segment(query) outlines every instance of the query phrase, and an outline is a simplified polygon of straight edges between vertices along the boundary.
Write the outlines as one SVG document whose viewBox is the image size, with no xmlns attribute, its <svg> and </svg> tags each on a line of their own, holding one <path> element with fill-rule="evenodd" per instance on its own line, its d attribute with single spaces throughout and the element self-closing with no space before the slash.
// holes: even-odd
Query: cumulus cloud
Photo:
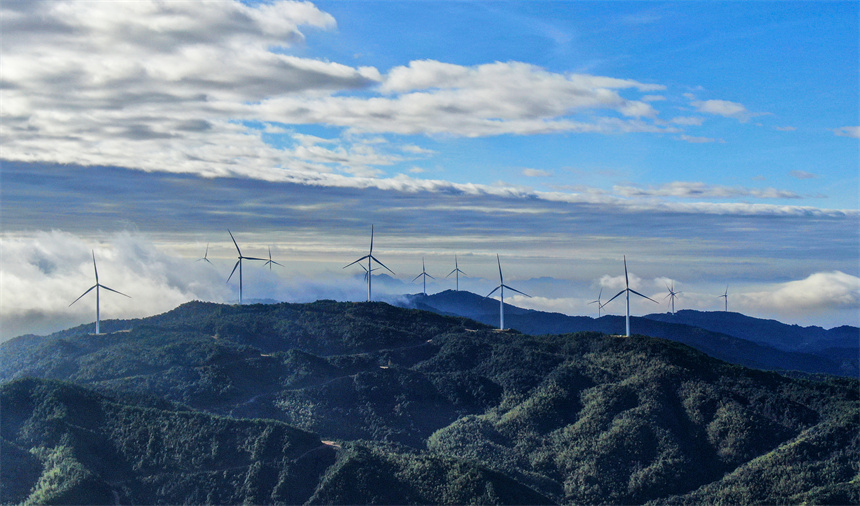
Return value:
<svg viewBox="0 0 860 506">
<path fill-rule="evenodd" d="M 736 119 L 742 122 L 747 122 L 750 118 L 759 114 L 748 111 L 746 107 L 740 103 L 723 100 L 707 100 L 703 101 L 695 100 L 690 103 L 700 112 L 722 116 Z"/>
<path fill-rule="evenodd" d="M 785 312 L 817 312 L 834 308 L 852 308 L 860 311 L 860 278 L 840 271 L 814 273 L 805 279 L 774 285 L 768 290 L 743 294 L 741 298 L 743 304 L 754 307 Z"/>
<path fill-rule="evenodd" d="M 708 184 L 701 182 L 673 182 L 662 185 L 645 187 L 617 185 L 613 187 L 613 192 L 626 197 L 665 197 L 688 198 L 716 198 L 720 199 L 742 197 L 749 197 L 763 199 L 797 199 L 802 197 L 791 191 L 769 188 L 761 189 L 715 185 Z"/>
<path fill-rule="evenodd" d="M 379 174 L 373 167 L 403 161 L 394 154 L 360 148 L 353 135 L 388 133 L 476 137 L 509 134 L 675 132 L 656 121 L 657 111 L 646 101 L 624 96 L 663 90 L 665 86 L 611 77 L 553 72 L 522 62 L 498 62 L 468 67 L 424 59 L 393 68 L 385 76 L 372 67 L 357 67 L 287 54 L 290 47 L 303 43 L 306 30 L 333 30 L 337 24 L 331 15 L 306 2 L 282 1 L 247 5 L 240 2 L 104 2 L 35 0 L 31 2 L 5 2 L 0 9 L 5 34 L 0 132 L 4 140 L 4 158 L 17 161 L 130 167 L 143 170 L 193 173 L 211 177 L 236 176 L 270 180 L 337 171 L 365 176 Z M 346 135 L 335 140 L 313 142 L 284 126 L 312 124 L 342 128 Z M 434 152 L 407 144 L 399 152 L 414 156 L 431 156 Z M 274 134 L 288 138 L 275 145 L 266 138 Z"/>
<path fill-rule="evenodd" d="M 843 126 L 845 127 L 836 128 L 832 130 L 837 136 L 851 137 L 856 138 L 860 138 L 860 126 Z"/>
</svg>

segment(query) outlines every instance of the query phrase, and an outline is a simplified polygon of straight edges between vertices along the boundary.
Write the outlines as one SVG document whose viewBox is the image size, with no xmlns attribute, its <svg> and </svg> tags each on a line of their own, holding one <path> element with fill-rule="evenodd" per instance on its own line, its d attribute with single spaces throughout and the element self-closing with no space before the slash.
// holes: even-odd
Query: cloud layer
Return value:
<svg viewBox="0 0 860 506">
<path fill-rule="evenodd" d="M 84 238 L 65 232 L 56 231 L 3 240 L 0 298 L 4 314 L 0 340 L 28 332 L 48 333 L 95 320 L 95 300 L 92 292 L 69 308 L 69 304 L 94 283 L 91 244 Z M 236 301 L 238 292 L 235 280 L 224 283 L 235 259 L 210 256 L 215 265 L 196 260 L 201 254 L 187 257 L 165 248 L 155 247 L 148 236 L 123 232 L 108 236 L 94 249 L 101 283 L 132 296 L 131 300 L 111 293 L 102 293 L 101 308 L 102 319 L 143 317 L 165 312 L 188 300 Z M 837 271 L 814 273 L 804 279 L 777 284 L 731 287 L 730 306 L 753 316 L 775 316 L 790 322 L 820 323 L 825 325 L 858 324 L 857 311 L 860 307 L 860 278 Z M 341 300 L 363 300 L 366 294 L 361 273 L 334 269 L 310 276 L 286 258 L 289 253 L 275 247 L 273 257 L 284 262 L 287 267 L 269 270 L 260 263 L 245 265 L 244 286 L 246 298 L 303 302 L 326 298 Z M 597 309 L 588 303 L 597 297 L 597 290 L 603 286 L 603 302 L 624 286 L 624 276 L 605 274 L 579 283 L 551 277 L 524 279 L 522 262 L 506 257 L 504 263 L 510 283 L 535 297 L 512 297 L 511 303 L 542 310 L 558 311 L 574 315 L 592 315 Z M 375 285 L 375 298 L 385 299 L 420 291 L 420 284 L 408 282 L 421 269 L 416 256 L 412 255 L 408 266 L 394 265 L 405 270 L 397 279 L 380 278 Z M 462 288 L 483 293 L 494 285 L 492 258 L 462 257 L 461 265 L 469 268 L 470 276 L 461 279 Z M 722 302 L 711 293 L 678 283 L 675 288 L 683 293 L 676 307 L 719 311 Z M 664 301 L 666 278 L 645 279 L 630 271 L 631 286 L 658 301 Z M 452 280 L 444 280 L 438 257 L 430 257 L 426 268 L 439 279 L 428 282 L 428 292 L 452 288 Z M 631 297 L 634 314 L 665 311 L 665 307 Z M 623 313 L 623 301 L 606 308 L 612 314 Z M 244 250 L 255 251 L 260 246 L 246 243 L 238 236 Z M 646 268 L 638 258 L 638 269 Z M 478 264 L 486 264 L 487 269 L 478 269 Z M 386 261 L 393 254 L 385 251 Z"/>
</svg>

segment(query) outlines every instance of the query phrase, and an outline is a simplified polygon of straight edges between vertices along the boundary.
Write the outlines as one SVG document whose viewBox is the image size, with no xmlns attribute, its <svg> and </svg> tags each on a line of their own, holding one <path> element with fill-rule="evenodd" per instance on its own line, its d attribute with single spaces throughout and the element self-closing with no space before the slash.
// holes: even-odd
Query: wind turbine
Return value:
<svg viewBox="0 0 860 506">
<path fill-rule="evenodd" d="M 725 290 L 724 294 L 718 296 L 718 298 L 724 298 L 725 300 L 725 307 L 724 311 L 727 312 L 727 303 L 728 297 L 727 293 L 728 289 L 728 285 Z"/>
<path fill-rule="evenodd" d="M 602 288 L 601 286 L 598 297 L 596 300 L 589 302 L 589 304 L 592 304 L 597 303 L 598 305 L 598 318 L 600 318 L 601 314 L 600 310 L 602 309 L 603 305 L 601 302 Z"/>
<path fill-rule="evenodd" d="M 455 274 L 456 272 L 456 291 L 459 291 L 459 274 L 461 273 L 465 276 L 466 274 L 458 268 L 457 257 L 456 253 L 455 255 L 455 269 L 450 272 L 446 277 L 446 278 L 450 276 L 451 274 Z"/>
<path fill-rule="evenodd" d="M 531 296 L 513 288 L 505 284 L 504 283 L 502 271 L 500 263 L 499 255 L 497 253 L 497 262 L 499 267 L 500 279 L 500 284 L 489 293 L 485 298 L 487 298 L 498 290 L 500 291 L 500 330 L 504 330 L 504 288 L 508 288 L 510 290 L 523 295 L 527 297 L 531 297 Z"/>
<path fill-rule="evenodd" d="M 367 301 L 370 302 L 372 295 L 372 271 L 377 269 L 372 268 L 372 262 L 375 262 L 393 274 L 395 273 L 372 255 L 374 231 L 374 228 L 372 224 L 370 248 L 369 254 L 364 256 L 353 262 L 343 267 L 345 268 L 358 263 L 366 259 L 368 260 L 367 266 L 365 269 L 367 275 L 368 291 Z"/>
<path fill-rule="evenodd" d="M 675 313 L 675 307 L 674 303 L 677 296 L 683 292 L 674 292 L 674 282 L 673 280 L 671 287 L 667 284 L 666 287 L 669 293 L 665 298 L 670 298 L 671 306 L 671 311 L 674 316 Z"/>
<path fill-rule="evenodd" d="M 283 265 L 277 262 L 272 260 L 270 247 L 268 248 L 268 252 L 269 260 L 265 262 L 264 266 L 269 264 L 270 272 L 272 268 L 272 264 L 278 265 L 282 267 L 284 267 Z"/>
<path fill-rule="evenodd" d="M 622 294 L 626 294 L 626 337 L 630 337 L 630 299 L 629 294 L 633 293 L 647 299 L 659 304 L 658 302 L 636 291 L 629 288 L 629 280 L 626 262 L 626 254 L 624 257 L 625 279 L 625 289 L 621 291 L 604 304 L 604 306 Z"/>
<path fill-rule="evenodd" d="M 131 298 L 130 296 L 108 287 L 99 283 L 97 268 L 93 250 L 92 255 L 93 260 L 96 284 L 90 288 L 69 305 L 70 308 L 75 303 L 95 288 L 96 291 L 96 314 L 95 335 L 100 335 L 100 288 Z"/>
<path fill-rule="evenodd" d="M 208 259 L 208 255 L 209 243 L 207 243 L 207 245 L 204 256 L 196 261 L 205 261 L 211 264 L 213 263 Z"/>
<path fill-rule="evenodd" d="M 243 291 L 242 289 L 243 285 L 242 260 L 266 261 L 262 258 L 251 257 L 247 257 L 243 256 L 234 237 L 228 228 L 228 233 L 229 233 L 233 241 L 238 253 L 238 259 L 229 277 L 228 276 L 227 284 L 229 282 L 238 267 L 239 271 L 239 286 L 240 290 L 239 299 L 239 304 L 242 305 L 243 301 Z"/>
<path fill-rule="evenodd" d="M 416 276 L 412 281 L 413 282 L 419 278 L 423 278 L 423 293 L 426 297 L 426 281 L 427 277 L 431 277 L 430 278 L 435 280 L 435 278 L 427 273 L 425 267 L 424 259 L 422 256 L 422 273 Z"/>
</svg>

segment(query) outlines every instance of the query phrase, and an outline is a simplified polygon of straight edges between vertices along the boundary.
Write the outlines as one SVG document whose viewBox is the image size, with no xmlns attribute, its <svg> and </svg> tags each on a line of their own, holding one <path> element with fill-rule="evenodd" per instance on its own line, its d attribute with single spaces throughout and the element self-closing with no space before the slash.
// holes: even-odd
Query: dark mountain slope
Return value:
<svg viewBox="0 0 860 506">
<path fill-rule="evenodd" d="M 722 360 L 750 367 L 771 370 L 798 371 L 808 373 L 820 373 L 855 377 L 860 373 L 856 354 L 842 350 L 823 349 L 812 352 L 788 351 L 720 332 L 718 327 L 709 330 L 648 315 L 650 317 L 631 317 L 631 330 L 637 334 L 665 338 L 684 343 Z M 605 316 L 598 319 L 523 309 L 505 304 L 505 322 L 508 327 L 533 335 L 566 333 L 584 331 L 592 331 L 610 334 L 624 333 L 624 316 Z M 449 290 L 428 296 L 420 294 L 407 296 L 402 305 L 447 315 L 468 317 L 489 325 L 499 326 L 499 302 L 468 292 L 458 292 Z M 781 327 L 766 327 L 775 333 Z M 756 319 L 744 317 L 753 322 L 764 322 Z M 839 329 L 839 336 L 845 333 Z"/>
<path fill-rule="evenodd" d="M 550 504 L 548 499 L 505 476 L 475 464 L 447 458 L 379 450 L 352 443 L 343 452 L 335 445 L 323 443 L 317 436 L 271 420 L 237 420 L 190 412 L 142 407 L 64 383 L 39 380 L 20 380 L 0 386 L 0 402 L 5 410 L 0 435 L 3 464 L 0 468 L 0 501 L 39 504 L 116 504 L 121 503 L 290 504 L 441 503 Z"/>
<path fill-rule="evenodd" d="M 694 500 L 730 475 L 750 482 L 752 472 L 769 477 L 754 494 L 766 503 L 813 492 L 810 478 L 799 492 L 787 492 L 781 450 L 805 444 L 811 464 L 827 471 L 815 476 L 816 489 L 837 495 L 856 478 L 855 462 L 844 456 L 860 454 L 857 439 L 839 439 L 840 430 L 857 423 L 846 415 L 860 409 L 857 380 L 831 378 L 816 383 L 730 365 L 677 342 L 644 337 L 616 338 L 596 333 L 535 336 L 495 331 L 474 322 L 385 305 L 321 302 L 314 304 L 240 307 L 190 303 L 158 317 L 136 321 L 127 331 L 101 336 L 51 335 L 35 345 L 28 339 L 0 344 L 0 372 L 4 378 L 46 374 L 65 378 L 120 396 L 137 395 L 156 409 L 178 411 L 171 405 L 161 408 L 142 396 L 151 393 L 212 413 L 275 419 L 331 439 L 363 442 L 346 444 L 337 464 L 327 470 L 310 500 L 317 502 L 460 502 L 462 496 L 481 503 L 506 490 L 509 501 L 536 493 L 558 503 L 640 503 L 652 500 Z M 170 501 L 179 502 L 182 490 L 196 490 L 197 482 L 180 480 Z M 347 483 L 373 483 L 387 475 L 384 487 L 349 489 Z M 34 462 L 17 452 L 25 474 Z M 41 409 L 33 418 L 49 420 L 53 409 Z M 31 450 L 17 438 L 8 441 L 21 449 Z"/>
<path fill-rule="evenodd" d="M 314 486 L 335 459 L 335 451 L 321 442 L 317 436 L 274 421 L 237 420 L 190 412 L 140 407 L 68 384 L 38 380 L 22 380 L 0 385 L 0 403 L 4 407 L 0 431 L 4 449 L 11 449 L 14 464 L 25 463 L 24 471 L 11 464 L 8 452 L 3 453 L 3 476 L 0 501 L 42 504 L 169 503 L 201 502 L 227 504 L 281 501 L 304 502 L 314 493 Z"/>
<path fill-rule="evenodd" d="M 652 320 L 689 325 L 762 344 L 783 350 L 815 353 L 833 348 L 860 349 L 860 329 L 847 325 L 827 330 L 816 326 L 804 327 L 797 325 L 790 325 L 774 320 L 754 318 L 735 312 L 707 312 L 691 310 L 679 310 L 675 314 L 667 313 L 649 314 L 644 317 Z"/>
</svg>

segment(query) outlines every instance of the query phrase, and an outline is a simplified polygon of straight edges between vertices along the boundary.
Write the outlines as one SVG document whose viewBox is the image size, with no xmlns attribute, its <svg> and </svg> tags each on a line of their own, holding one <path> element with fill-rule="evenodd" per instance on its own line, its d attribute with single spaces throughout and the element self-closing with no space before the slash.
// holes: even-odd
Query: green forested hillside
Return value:
<svg viewBox="0 0 860 506">
<path fill-rule="evenodd" d="M 118 445 L 86 446 L 73 438 L 75 431 L 44 423 L 58 408 L 22 409 L 40 429 L 6 429 L 7 393 L 33 382 L 8 382 L 3 388 L 3 470 L 8 454 L 21 476 L 38 476 L 41 484 L 50 462 L 65 462 L 63 469 L 99 490 L 134 497 L 138 490 L 158 490 L 158 502 L 209 502 L 424 503 L 507 502 L 608 503 L 680 502 L 689 503 L 860 502 L 858 380 L 834 378 L 812 382 L 726 364 L 676 342 L 639 336 L 626 339 L 591 333 L 535 337 L 512 332 L 498 332 L 475 322 L 380 304 L 321 303 L 238 306 L 190 303 L 158 317 L 116 324 L 122 331 L 95 337 L 72 331 L 43 338 L 24 337 L 0 345 L 0 378 L 6 381 L 31 376 L 72 381 L 102 393 L 82 392 L 81 402 L 113 407 L 125 402 L 122 409 L 193 420 L 204 426 L 278 427 L 284 434 L 303 435 L 318 449 L 321 439 L 338 441 L 342 450 L 323 444 L 328 460 L 315 471 L 314 488 L 287 497 L 268 479 L 251 494 L 243 489 L 251 466 L 261 466 L 258 476 L 293 476 L 288 458 L 275 464 L 235 450 L 222 456 L 246 468 L 223 490 L 205 486 L 205 473 L 226 472 L 209 461 L 174 457 L 162 438 L 146 445 L 122 443 L 120 454 L 140 477 L 125 489 L 116 490 L 115 480 L 78 455 Z M 153 423 L 113 415 L 73 424 L 93 430 Z M 210 455 L 213 437 L 187 440 L 193 450 Z M 6 488 L 3 497 L 19 497 L 25 492 Z M 212 488 L 212 496 L 199 496 L 190 491 Z M 249 444 L 230 440 L 222 444 L 230 448 Z M 188 467 L 168 467 L 178 458 Z M 154 458 L 151 464 L 137 464 L 137 459 Z"/>
</svg>

